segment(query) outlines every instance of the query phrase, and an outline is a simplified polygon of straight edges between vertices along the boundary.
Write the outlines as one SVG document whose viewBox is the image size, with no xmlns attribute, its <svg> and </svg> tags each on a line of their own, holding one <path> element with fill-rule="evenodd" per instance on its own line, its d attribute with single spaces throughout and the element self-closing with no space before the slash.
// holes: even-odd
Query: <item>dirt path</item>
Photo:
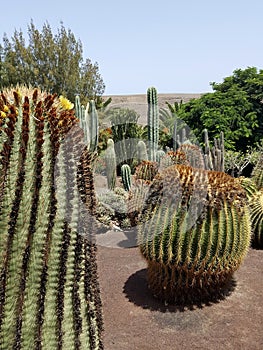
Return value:
<svg viewBox="0 0 263 350">
<path fill-rule="evenodd" d="M 263 350 L 263 344 L 263 263 L 263 251 L 251 249 L 244 263 L 235 275 L 235 287 L 229 296 L 217 303 L 192 310 L 179 311 L 176 307 L 166 306 L 160 303 L 153 298 L 147 288 L 145 262 L 140 255 L 137 248 L 122 249 L 118 248 L 110 248 L 98 245 L 98 265 L 104 316 L 104 338 L 105 350 L 186 350 L 191 349 L 214 350 Z"/>
</svg>

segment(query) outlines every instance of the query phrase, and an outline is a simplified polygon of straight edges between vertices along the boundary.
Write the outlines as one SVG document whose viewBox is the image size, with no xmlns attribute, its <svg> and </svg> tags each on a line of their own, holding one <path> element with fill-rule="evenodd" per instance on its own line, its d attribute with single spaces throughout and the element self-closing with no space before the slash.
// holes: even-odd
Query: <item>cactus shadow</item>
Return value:
<svg viewBox="0 0 263 350">
<path fill-rule="evenodd" d="M 232 294 L 237 284 L 234 277 L 231 278 L 224 288 L 222 288 L 218 294 L 213 296 L 214 297 L 206 298 L 201 297 L 194 300 L 176 304 L 169 304 L 162 301 L 158 299 L 153 295 L 148 287 L 147 280 L 147 269 L 143 269 L 136 272 L 129 277 L 125 283 L 123 288 L 123 292 L 128 300 L 132 303 L 139 307 L 153 311 L 166 312 L 183 312 L 187 310 L 191 310 L 200 309 L 204 307 L 208 307 L 225 299 Z"/>
</svg>

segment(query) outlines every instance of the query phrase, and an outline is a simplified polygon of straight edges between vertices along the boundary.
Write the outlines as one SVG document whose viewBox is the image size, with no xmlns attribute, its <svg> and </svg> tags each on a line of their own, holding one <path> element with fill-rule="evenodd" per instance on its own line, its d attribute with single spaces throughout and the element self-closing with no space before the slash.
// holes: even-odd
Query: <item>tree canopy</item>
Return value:
<svg viewBox="0 0 263 350">
<path fill-rule="evenodd" d="M 105 87 L 103 80 L 99 72 L 98 62 L 93 64 L 90 59 L 84 59 L 82 45 L 81 41 L 76 39 L 74 35 L 70 29 L 66 30 L 62 22 L 60 27 L 55 35 L 52 32 L 50 25 L 46 22 L 43 26 L 42 31 L 38 31 L 32 20 L 28 27 L 28 40 L 25 40 L 23 33 L 16 29 L 10 41 L 5 33 L 2 45 L 0 43 L 0 87 L 1 89 L 19 84 L 29 85 L 38 87 L 51 93 L 56 93 L 59 95 L 63 95 L 73 102 L 77 93 L 83 102 L 89 99 L 95 99 L 104 93 Z"/>
<path fill-rule="evenodd" d="M 183 105 L 178 112 L 179 117 L 183 119 L 195 133 L 198 138 L 202 141 L 202 131 L 207 128 L 211 137 L 219 137 L 220 131 L 224 132 L 226 148 L 236 150 L 245 151 L 248 147 L 255 146 L 263 137 L 263 70 L 259 70 L 253 66 L 243 70 L 239 69 L 234 71 L 232 76 L 224 78 L 222 83 L 211 82 L 214 92 L 204 94 L 198 99 L 194 99 Z"/>
</svg>

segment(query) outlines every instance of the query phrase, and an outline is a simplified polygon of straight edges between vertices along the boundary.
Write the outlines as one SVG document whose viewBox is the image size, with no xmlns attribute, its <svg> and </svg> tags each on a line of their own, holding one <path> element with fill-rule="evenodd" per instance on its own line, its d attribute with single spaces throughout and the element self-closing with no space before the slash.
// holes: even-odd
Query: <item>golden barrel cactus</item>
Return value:
<svg viewBox="0 0 263 350">
<path fill-rule="evenodd" d="M 210 171 L 183 165 L 172 165 L 159 173 L 154 180 L 150 188 L 148 197 L 140 214 L 140 224 L 138 228 L 138 242 L 141 253 L 148 263 L 148 284 L 154 295 L 165 301 L 179 303 L 201 301 L 219 295 L 241 263 L 246 255 L 250 244 L 251 227 L 245 192 L 237 180 L 222 172 Z"/>
</svg>

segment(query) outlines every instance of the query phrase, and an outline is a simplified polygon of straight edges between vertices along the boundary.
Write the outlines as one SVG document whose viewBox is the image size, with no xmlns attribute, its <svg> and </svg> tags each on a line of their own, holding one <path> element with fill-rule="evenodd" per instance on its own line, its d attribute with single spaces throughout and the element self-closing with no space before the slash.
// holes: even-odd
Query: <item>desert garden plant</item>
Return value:
<svg viewBox="0 0 263 350">
<path fill-rule="evenodd" d="M 167 302 L 178 303 L 197 303 L 219 297 L 242 262 L 247 253 L 250 242 L 251 227 L 247 202 L 245 193 L 237 180 L 222 172 L 209 171 L 182 165 L 173 165 L 162 170 L 155 178 L 151 185 L 139 217 L 138 236 L 138 242 L 141 253 L 148 263 L 148 283 L 150 288 L 155 296 Z"/>
<path fill-rule="evenodd" d="M 96 260 L 96 247 L 93 237 L 95 226 L 93 219 L 95 206 L 95 197 L 91 164 L 93 156 L 82 143 L 83 134 L 74 115 L 73 104 L 66 100 L 36 89 L 19 87 L 3 91 L 0 96 L 0 229 L 0 267 L 1 271 L 0 298 L 0 339 L 1 349 L 88 349 L 102 349 L 102 319 Z"/>
<path fill-rule="evenodd" d="M 262 188 L 256 192 L 252 195 L 250 196 L 249 201 L 250 209 L 250 213 L 252 229 L 252 245 L 253 247 L 262 249 L 263 247 L 263 188 Z"/>
</svg>

